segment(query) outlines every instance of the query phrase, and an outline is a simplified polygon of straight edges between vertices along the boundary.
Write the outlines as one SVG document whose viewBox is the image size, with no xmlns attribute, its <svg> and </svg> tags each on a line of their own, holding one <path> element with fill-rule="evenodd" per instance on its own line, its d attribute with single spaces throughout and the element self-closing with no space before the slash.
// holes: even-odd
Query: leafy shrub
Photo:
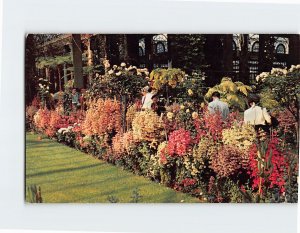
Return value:
<svg viewBox="0 0 300 233">
<path fill-rule="evenodd" d="M 152 144 L 157 146 L 159 142 L 163 139 L 164 135 L 164 131 L 162 119 L 154 112 L 150 110 L 148 111 L 144 111 L 138 112 L 132 122 L 133 136 L 134 140 L 139 141 L 137 142 L 146 141 L 152 143 Z"/>
<path fill-rule="evenodd" d="M 121 121 L 120 104 L 118 101 L 109 99 L 99 99 L 91 103 L 86 113 L 86 117 L 83 123 L 83 133 L 86 135 L 93 135 L 102 136 L 105 134 L 113 135 L 121 130 Z"/>
<path fill-rule="evenodd" d="M 224 145 L 219 149 L 218 153 L 213 154 L 211 164 L 211 168 L 216 172 L 218 176 L 222 177 L 226 177 L 231 176 L 237 173 L 241 167 L 241 163 L 242 153 L 239 149 L 233 146 Z"/>
<path fill-rule="evenodd" d="M 221 94 L 221 100 L 227 103 L 231 107 L 237 108 L 237 109 L 241 110 L 245 110 L 247 105 L 247 102 L 245 97 L 247 97 L 249 92 L 253 90 L 252 89 L 251 87 L 246 85 L 241 82 L 233 82 L 231 78 L 227 77 L 223 77 L 225 78 L 222 78 L 221 83 L 209 89 L 205 96 L 206 99 L 209 100 L 214 92 L 217 91 Z"/>
<path fill-rule="evenodd" d="M 192 138 L 191 140 L 190 132 L 185 130 L 181 128 L 172 132 L 169 137 L 167 149 L 168 153 L 171 157 L 178 156 L 184 156 L 190 149 Z"/>
</svg>

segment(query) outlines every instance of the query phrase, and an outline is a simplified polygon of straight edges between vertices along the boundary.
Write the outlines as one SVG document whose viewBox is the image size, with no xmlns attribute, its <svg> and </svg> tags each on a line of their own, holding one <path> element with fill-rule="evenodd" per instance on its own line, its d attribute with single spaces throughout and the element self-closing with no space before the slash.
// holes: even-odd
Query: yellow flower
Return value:
<svg viewBox="0 0 300 233">
<path fill-rule="evenodd" d="M 205 107 L 205 103 L 203 101 L 200 106 L 202 107 L 200 108 L 204 108 Z"/>
<path fill-rule="evenodd" d="M 197 112 L 193 112 L 192 114 L 192 118 L 195 119 L 199 118 L 198 117 L 198 113 Z"/>
<path fill-rule="evenodd" d="M 172 112 L 168 112 L 167 115 L 167 117 L 170 121 L 173 117 L 173 113 Z"/>
<path fill-rule="evenodd" d="M 187 108 L 186 113 L 189 113 L 191 111 L 188 109 Z"/>
<path fill-rule="evenodd" d="M 188 95 L 191 96 L 193 95 L 193 92 L 190 88 L 188 91 Z"/>
<path fill-rule="evenodd" d="M 184 105 L 180 105 L 180 109 L 182 110 L 186 107 Z"/>
</svg>

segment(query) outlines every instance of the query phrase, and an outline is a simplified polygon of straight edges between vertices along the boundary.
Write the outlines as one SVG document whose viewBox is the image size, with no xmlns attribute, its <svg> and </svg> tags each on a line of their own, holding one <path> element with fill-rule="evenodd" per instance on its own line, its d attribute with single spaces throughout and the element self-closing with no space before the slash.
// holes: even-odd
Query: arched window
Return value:
<svg viewBox="0 0 300 233">
<path fill-rule="evenodd" d="M 153 46 L 154 50 L 153 52 L 157 54 L 168 52 L 168 51 L 167 34 L 157 34 L 159 35 L 154 35 L 152 39 Z"/>
<path fill-rule="evenodd" d="M 259 52 L 259 42 L 254 42 L 252 46 L 252 52 Z"/>
<path fill-rule="evenodd" d="M 276 48 L 276 53 L 283 54 L 285 54 L 285 46 L 283 44 L 279 44 Z"/>
<path fill-rule="evenodd" d="M 156 53 L 164 53 L 165 51 L 165 47 L 163 43 L 161 42 L 157 42 L 156 47 Z"/>
<path fill-rule="evenodd" d="M 145 38 L 141 38 L 139 41 L 139 56 L 145 56 Z"/>
<path fill-rule="evenodd" d="M 139 47 L 139 56 L 144 56 L 145 54 L 145 53 L 144 49 L 140 46 Z"/>
<path fill-rule="evenodd" d="M 237 46 L 235 42 L 236 41 L 232 41 L 233 52 L 234 51 L 236 51 L 237 50 Z"/>
</svg>

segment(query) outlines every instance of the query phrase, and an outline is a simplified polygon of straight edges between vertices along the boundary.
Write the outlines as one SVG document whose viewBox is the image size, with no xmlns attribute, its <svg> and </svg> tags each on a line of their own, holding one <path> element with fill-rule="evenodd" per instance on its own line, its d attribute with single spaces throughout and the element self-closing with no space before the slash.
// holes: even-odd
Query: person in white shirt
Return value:
<svg viewBox="0 0 300 233">
<path fill-rule="evenodd" d="M 258 106 L 258 104 L 260 100 L 259 96 L 255 95 L 250 95 L 249 98 L 248 102 L 250 106 L 250 108 L 245 111 L 244 114 L 244 121 L 246 124 L 250 124 L 256 127 L 254 128 L 257 130 L 260 128 L 267 132 L 269 132 L 269 126 L 266 124 L 271 124 L 271 117 L 267 111 L 266 108 L 261 108 L 263 107 Z"/>
<path fill-rule="evenodd" d="M 228 104 L 220 100 L 220 93 L 218 92 L 214 92 L 212 95 L 212 97 L 213 101 L 208 104 L 208 109 L 211 114 L 213 114 L 217 113 L 221 114 L 223 120 L 226 120 L 229 114 L 229 109 Z"/>
<path fill-rule="evenodd" d="M 153 102 L 152 98 L 154 94 L 153 92 L 152 94 L 152 88 L 151 88 L 147 86 L 147 87 L 144 88 L 144 91 L 148 92 L 143 96 L 142 101 L 142 110 L 150 110 L 151 108 L 151 106 Z"/>
</svg>

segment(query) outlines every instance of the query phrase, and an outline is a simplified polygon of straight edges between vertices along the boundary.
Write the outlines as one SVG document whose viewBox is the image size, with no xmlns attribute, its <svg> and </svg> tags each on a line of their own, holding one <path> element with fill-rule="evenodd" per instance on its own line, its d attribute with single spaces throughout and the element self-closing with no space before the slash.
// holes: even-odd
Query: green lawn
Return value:
<svg viewBox="0 0 300 233">
<path fill-rule="evenodd" d="M 50 203 L 64 203 L 69 202 L 95 203 L 108 202 L 108 196 L 112 195 L 118 198 L 120 202 L 130 202 L 133 190 L 137 187 L 142 198 L 140 202 L 153 203 L 160 203 L 199 202 L 199 200 L 188 195 L 180 193 L 149 180 L 143 177 L 135 175 L 129 172 L 100 160 L 96 159 L 91 156 L 61 144 L 49 139 L 38 140 L 38 135 L 30 133 L 26 133 L 26 186 L 35 184 L 41 187 L 43 202 Z"/>
</svg>

